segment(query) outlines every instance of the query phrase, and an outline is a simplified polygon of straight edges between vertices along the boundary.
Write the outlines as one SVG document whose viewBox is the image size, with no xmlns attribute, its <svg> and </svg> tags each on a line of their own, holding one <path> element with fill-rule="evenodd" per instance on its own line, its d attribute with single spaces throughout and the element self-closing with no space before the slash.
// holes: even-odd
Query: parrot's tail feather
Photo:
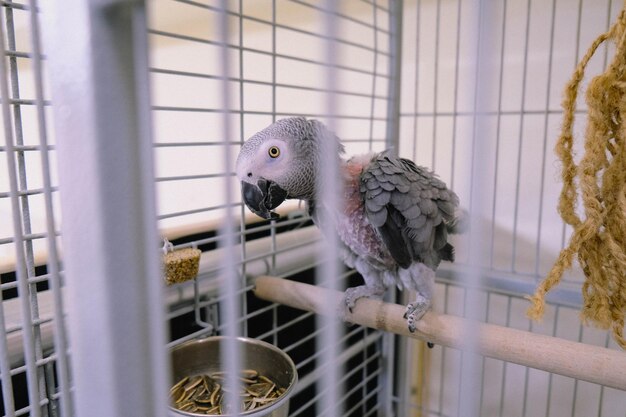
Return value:
<svg viewBox="0 0 626 417">
<path fill-rule="evenodd" d="M 447 261 L 454 262 L 455 252 L 454 253 L 454 248 L 450 243 L 446 243 L 446 244 L 442 249 L 438 251 L 438 253 L 441 259 Z"/>
<path fill-rule="evenodd" d="M 469 213 L 467 210 L 461 208 L 457 208 L 455 212 L 455 216 L 451 221 L 446 223 L 446 228 L 449 234 L 461 234 L 466 232 L 469 226 L 469 220 L 470 222 Z"/>
</svg>

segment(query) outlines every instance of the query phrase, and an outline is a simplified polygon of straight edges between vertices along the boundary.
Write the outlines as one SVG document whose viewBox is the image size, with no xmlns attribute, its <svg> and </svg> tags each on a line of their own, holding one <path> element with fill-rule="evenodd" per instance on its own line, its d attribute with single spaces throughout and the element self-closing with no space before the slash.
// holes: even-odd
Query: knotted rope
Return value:
<svg viewBox="0 0 626 417">
<path fill-rule="evenodd" d="M 571 267 L 575 254 L 586 278 L 582 287 L 583 303 L 581 318 L 584 323 L 592 323 L 602 328 L 611 328 L 615 341 L 626 350 L 626 341 L 623 334 L 626 309 L 626 34 L 626 0 L 624 8 L 611 28 L 595 40 L 577 66 L 572 78 L 567 85 L 562 104 L 564 111 L 562 127 L 555 150 L 562 163 L 562 175 L 563 185 L 557 209 L 564 221 L 574 229 L 567 247 L 561 251 L 550 272 L 530 299 L 532 304 L 527 313 L 529 317 L 536 320 L 543 316 L 546 293 L 560 282 L 564 272 Z M 614 58 L 604 73 L 593 78 L 586 91 L 586 101 L 588 108 L 587 123 L 584 139 L 584 153 L 578 165 L 574 161 L 573 143 L 573 127 L 578 93 L 587 65 L 599 46 L 607 40 L 613 40 L 616 45 Z M 582 218 L 576 213 L 580 191 L 584 212 Z"/>
</svg>

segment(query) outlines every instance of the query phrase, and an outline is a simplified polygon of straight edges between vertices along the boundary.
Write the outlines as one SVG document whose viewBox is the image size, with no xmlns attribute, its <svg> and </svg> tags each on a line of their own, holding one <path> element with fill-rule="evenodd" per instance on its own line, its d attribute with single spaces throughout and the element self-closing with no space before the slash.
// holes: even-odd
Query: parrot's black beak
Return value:
<svg viewBox="0 0 626 417">
<path fill-rule="evenodd" d="M 287 198 L 287 192 L 275 183 L 264 179 L 259 179 L 256 185 L 241 181 L 243 199 L 247 207 L 255 214 L 265 219 L 275 219 L 279 217 L 277 213 L 270 211 L 280 205 Z"/>
</svg>

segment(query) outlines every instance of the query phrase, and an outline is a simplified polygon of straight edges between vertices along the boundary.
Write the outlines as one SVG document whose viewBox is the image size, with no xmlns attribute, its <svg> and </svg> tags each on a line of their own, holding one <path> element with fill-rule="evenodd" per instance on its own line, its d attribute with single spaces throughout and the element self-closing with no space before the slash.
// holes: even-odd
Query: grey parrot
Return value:
<svg viewBox="0 0 626 417">
<path fill-rule="evenodd" d="M 332 219 L 339 239 L 342 259 L 348 267 L 356 269 L 363 277 L 365 284 L 345 290 L 343 307 L 351 311 L 358 299 L 364 297 L 382 297 L 389 286 L 396 285 L 416 292 L 416 299 L 406 307 L 405 317 L 410 331 L 415 332 L 417 322 L 430 307 L 434 288 L 435 271 L 442 260 L 454 261 L 454 248 L 448 241 L 449 233 L 458 233 L 463 211 L 459 209 L 459 197 L 432 173 L 409 160 L 393 156 L 386 152 L 343 158 L 344 150 L 337 137 L 320 122 L 299 117 L 280 119 L 251 137 L 243 144 L 237 159 L 236 174 L 241 183 L 243 201 L 252 212 L 265 219 L 279 217 L 272 211 L 286 199 L 303 199 L 314 222 L 319 226 L 320 217 Z M 329 217 L 320 215 L 321 211 L 326 209 L 317 192 L 320 159 L 334 156 L 339 166 L 339 174 L 343 176 L 341 210 Z M 332 148 L 337 155 L 322 155 Z M 323 141 L 333 141 L 333 147 L 324 146 Z"/>
</svg>

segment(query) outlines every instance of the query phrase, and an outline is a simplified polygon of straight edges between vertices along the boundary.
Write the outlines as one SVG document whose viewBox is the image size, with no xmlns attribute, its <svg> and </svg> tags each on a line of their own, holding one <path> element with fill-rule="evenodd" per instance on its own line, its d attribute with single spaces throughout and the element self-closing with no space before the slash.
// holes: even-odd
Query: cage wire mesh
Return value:
<svg viewBox="0 0 626 417">
<path fill-rule="evenodd" d="M 158 231 L 178 248 L 193 247 L 203 250 L 198 279 L 166 288 L 163 294 L 169 347 L 212 334 L 236 334 L 268 341 L 291 355 L 300 378 L 290 403 L 290 416 L 339 415 L 465 416 L 470 415 L 527 416 L 625 416 L 626 398 L 623 391 L 493 359 L 476 359 L 448 346 L 427 349 L 425 343 L 358 326 L 341 326 L 329 346 L 321 346 L 333 324 L 313 314 L 260 300 L 253 295 L 253 276 L 270 275 L 312 284 L 325 247 L 302 206 L 293 203 L 281 209 L 281 219 L 261 222 L 245 210 L 239 199 L 232 161 L 244 140 L 279 118 L 296 115 L 317 118 L 333 126 L 349 155 L 395 147 L 400 155 L 435 170 L 459 195 L 465 208 L 472 199 L 472 152 L 477 141 L 482 144 L 484 186 L 479 290 L 467 290 L 472 236 L 459 237 L 456 264 L 443 265 L 438 272 L 434 311 L 461 316 L 477 316 L 481 321 L 616 349 L 607 332 L 579 325 L 581 273 L 574 272 L 551 298 L 544 322 L 534 324 L 525 317 L 525 297 L 548 270 L 569 234 L 555 211 L 559 185 L 552 150 L 560 119 L 560 93 L 573 67 L 592 39 L 613 21 L 622 6 L 618 1 L 522 0 L 471 2 L 452 0 L 314 2 L 304 0 L 228 1 L 163 0 L 148 3 L 149 80 Z M 82 383 L 67 337 L 65 271 L 61 264 L 59 182 L 57 166 L 57 141 L 53 121 L 48 64 L 59 47 L 44 45 L 39 22 L 48 10 L 58 13 L 59 3 L 24 2 L 3 1 L 0 28 L 4 57 L 0 66 L 4 143 L 0 148 L 0 290 L 0 369 L 3 416 L 70 416 Z M 480 130 L 475 129 L 479 49 L 492 85 L 485 92 Z M 464 402 L 469 361 L 479 369 L 471 408 Z M 335 282 L 338 288 L 356 285 L 361 279 L 352 271 L 344 271 Z M 589 64 L 596 72 L 606 66 L 611 47 Z M 92 45 L 124 49 L 105 37 L 96 39 Z M 480 22 L 479 2 L 489 9 L 490 20 Z M 403 75 L 394 87 L 394 73 Z M 226 258 L 235 267 L 224 268 Z"/>
</svg>

